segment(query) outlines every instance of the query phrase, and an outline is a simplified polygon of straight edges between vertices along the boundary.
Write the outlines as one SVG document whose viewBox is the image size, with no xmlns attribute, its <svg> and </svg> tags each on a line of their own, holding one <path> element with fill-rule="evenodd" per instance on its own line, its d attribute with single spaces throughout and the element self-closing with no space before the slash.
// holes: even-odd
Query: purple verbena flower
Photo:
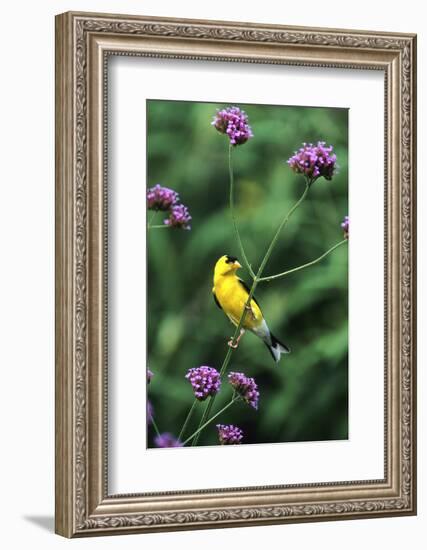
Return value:
<svg viewBox="0 0 427 550">
<path fill-rule="evenodd" d="M 148 399 L 147 402 L 147 424 L 151 424 L 152 422 L 154 412 L 152 404 Z"/>
<path fill-rule="evenodd" d="M 326 146 L 325 142 L 318 141 L 317 145 L 303 143 L 303 147 L 291 157 L 287 161 L 291 169 L 297 173 L 303 174 L 311 185 L 317 178 L 322 177 L 330 181 L 338 168 L 336 162 L 337 158 L 333 151 L 333 146 Z"/>
<path fill-rule="evenodd" d="M 257 410 L 258 406 L 259 396 L 258 387 L 254 379 L 247 377 L 244 373 L 238 372 L 230 372 L 228 376 L 228 380 L 233 388 L 240 396 L 245 402 Z"/>
<path fill-rule="evenodd" d="M 168 218 L 164 220 L 164 224 L 172 227 L 181 228 L 189 230 L 192 228 L 189 224 L 192 218 L 189 213 L 188 208 L 182 204 L 177 204 L 172 207 Z"/>
<path fill-rule="evenodd" d="M 176 437 L 169 433 L 166 432 L 164 433 L 156 436 L 154 440 L 156 447 L 162 448 L 177 447 L 182 447 L 182 442 L 179 441 Z"/>
<path fill-rule="evenodd" d="M 347 239 L 349 238 L 349 215 L 345 216 L 343 222 L 341 223 L 341 227 L 343 230 L 344 234 L 344 238 Z"/>
<path fill-rule="evenodd" d="M 171 189 L 158 184 L 153 187 L 147 189 L 147 208 L 150 210 L 163 211 L 167 211 L 174 205 L 178 202 L 179 198 L 178 193 Z"/>
<path fill-rule="evenodd" d="M 151 370 L 147 368 L 147 383 L 149 384 L 154 375 L 152 371 Z"/>
<path fill-rule="evenodd" d="M 208 366 L 201 366 L 196 368 L 190 368 L 185 376 L 186 379 L 190 381 L 196 398 L 200 401 L 204 401 L 207 397 L 212 396 L 219 392 L 221 381 L 219 373 L 216 369 Z"/>
<path fill-rule="evenodd" d="M 219 132 L 227 135 L 230 141 L 230 144 L 234 146 L 243 144 L 249 139 L 253 137 L 252 130 L 248 123 L 248 116 L 244 111 L 237 107 L 233 106 L 220 110 L 218 110 L 211 123 Z"/>
<path fill-rule="evenodd" d="M 226 445 L 241 444 L 243 436 L 243 431 L 239 427 L 232 425 L 223 425 L 219 424 L 217 425 L 219 441 L 221 445 Z"/>
</svg>

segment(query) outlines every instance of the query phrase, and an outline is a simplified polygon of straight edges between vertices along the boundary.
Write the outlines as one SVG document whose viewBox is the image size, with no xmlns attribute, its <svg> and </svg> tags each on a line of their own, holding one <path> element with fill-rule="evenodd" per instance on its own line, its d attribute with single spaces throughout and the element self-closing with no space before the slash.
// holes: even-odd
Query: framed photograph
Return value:
<svg viewBox="0 0 427 550">
<path fill-rule="evenodd" d="M 416 35 L 407 34 L 67 12 L 56 17 L 56 533 L 69 537 L 407 515 L 416 514 L 416 253 L 415 183 Z"/>
</svg>

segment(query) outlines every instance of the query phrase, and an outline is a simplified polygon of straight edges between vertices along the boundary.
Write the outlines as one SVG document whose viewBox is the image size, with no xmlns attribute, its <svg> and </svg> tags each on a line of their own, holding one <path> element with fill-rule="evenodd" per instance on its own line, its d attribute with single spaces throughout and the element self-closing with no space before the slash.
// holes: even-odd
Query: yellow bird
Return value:
<svg viewBox="0 0 427 550">
<path fill-rule="evenodd" d="M 224 311 L 234 325 L 238 326 L 240 320 L 249 295 L 250 290 L 244 281 L 239 278 L 236 274 L 237 270 L 242 267 L 235 256 L 224 255 L 217 262 L 215 266 L 212 292 L 217 306 Z M 275 361 L 279 362 L 280 358 L 283 353 L 289 353 L 290 349 L 273 336 L 265 320 L 260 307 L 256 300 L 253 296 L 251 301 L 240 332 L 235 344 L 231 338 L 228 344 L 232 347 L 237 348 L 239 342 L 246 330 L 251 331 L 265 343 Z"/>
</svg>

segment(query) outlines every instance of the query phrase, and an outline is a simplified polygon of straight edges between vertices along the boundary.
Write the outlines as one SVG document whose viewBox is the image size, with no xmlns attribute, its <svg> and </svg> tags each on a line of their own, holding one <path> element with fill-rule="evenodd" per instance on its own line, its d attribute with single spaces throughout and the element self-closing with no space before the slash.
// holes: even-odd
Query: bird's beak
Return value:
<svg viewBox="0 0 427 550">
<path fill-rule="evenodd" d="M 237 261 L 236 262 L 235 260 L 234 265 L 236 269 L 242 268 L 241 264 Z"/>
</svg>

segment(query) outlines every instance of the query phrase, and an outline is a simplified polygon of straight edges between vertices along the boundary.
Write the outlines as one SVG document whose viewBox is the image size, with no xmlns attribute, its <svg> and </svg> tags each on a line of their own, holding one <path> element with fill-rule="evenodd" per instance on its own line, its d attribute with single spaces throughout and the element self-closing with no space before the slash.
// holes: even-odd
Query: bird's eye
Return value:
<svg viewBox="0 0 427 550">
<path fill-rule="evenodd" d="M 227 254 L 226 259 L 227 257 L 226 262 L 227 264 L 236 262 L 237 261 L 237 257 L 229 256 Z"/>
</svg>

